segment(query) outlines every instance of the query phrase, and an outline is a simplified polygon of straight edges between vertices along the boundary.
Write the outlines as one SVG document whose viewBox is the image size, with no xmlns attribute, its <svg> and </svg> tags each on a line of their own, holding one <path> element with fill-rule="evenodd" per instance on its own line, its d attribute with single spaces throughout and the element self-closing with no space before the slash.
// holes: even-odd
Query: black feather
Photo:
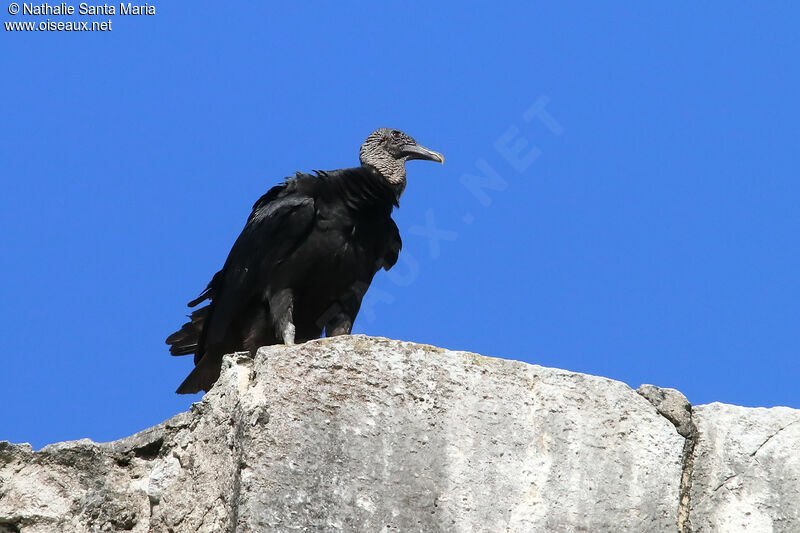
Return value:
<svg viewBox="0 0 800 533">
<path fill-rule="evenodd" d="M 398 230 L 390 215 L 406 183 L 405 161 L 419 159 L 444 162 L 443 156 L 418 145 L 414 139 L 396 129 L 380 128 L 369 135 L 360 148 L 361 167 L 331 171 L 316 170 L 314 175 L 300 173 L 271 189 L 256 201 L 244 228 L 234 244 L 222 269 L 215 274 L 205 290 L 187 305 L 193 307 L 208 299 L 209 304 L 191 313 L 189 321 L 166 339 L 174 356 L 194 353 L 195 368 L 178 389 L 178 393 L 192 393 L 209 389 L 218 378 L 223 354 L 246 349 L 252 353 L 260 346 L 284 342 L 301 342 L 318 337 L 324 332 L 330 336 L 350 333 L 363 298 L 376 272 L 382 268 L 389 270 L 397 261 L 402 244 Z"/>
<path fill-rule="evenodd" d="M 200 295 L 188 304 L 192 307 L 210 298 L 211 304 L 193 311 L 188 322 L 166 339 L 172 355 L 195 354 L 196 368 L 177 391 L 181 394 L 209 390 L 218 377 L 223 354 L 241 350 L 254 350 L 263 345 L 283 342 L 281 325 L 288 315 L 295 328 L 297 343 L 319 337 L 326 328 L 329 334 L 349 333 L 360 307 L 361 301 L 376 271 L 394 265 L 402 244 L 391 213 L 397 202 L 396 191 L 375 171 L 367 167 L 317 172 L 317 176 L 300 173 L 271 189 L 256 202 L 243 230 L 233 246 L 224 265 Z"/>
</svg>

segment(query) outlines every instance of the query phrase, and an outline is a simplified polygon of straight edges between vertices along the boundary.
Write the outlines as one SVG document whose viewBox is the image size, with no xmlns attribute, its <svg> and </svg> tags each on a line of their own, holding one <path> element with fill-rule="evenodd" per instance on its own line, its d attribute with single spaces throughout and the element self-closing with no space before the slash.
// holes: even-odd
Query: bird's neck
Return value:
<svg viewBox="0 0 800 533">
<path fill-rule="evenodd" d="M 398 202 L 406 186 L 406 171 L 404 161 L 398 160 L 392 158 L 371 163 L 363 163 L 362 167 L 372 173 L 376 179 L 384 181 L 394 192 L 396 201 Z"/>
<path fill-rule="evenodd" d="M 377 210 L 381 212 L 391 213 L 393 207 L 398 205 L 399 194 L 403 191 L 399 186 L 389 183 L 376 169 L 366 165 L 358 167 L 329 172 L 321 172 L 320 174 L 329 185 L 331 191 L 335 191 L 350 209 L 358 211 L 370 211 Z"/>
</svg>

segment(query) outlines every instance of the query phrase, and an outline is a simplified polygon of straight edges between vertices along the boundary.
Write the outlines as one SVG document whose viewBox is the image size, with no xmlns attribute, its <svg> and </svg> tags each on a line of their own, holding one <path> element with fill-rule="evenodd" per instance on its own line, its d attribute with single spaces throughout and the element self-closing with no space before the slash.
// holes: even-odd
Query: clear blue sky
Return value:
<svg viewBox="0 0 800 533">
<path fill-rule="evenodd" d="M 372 129 L 398 127 L 447 157 L 447 164 L 409 163 L 409 185 L 395 216 L 405 244 L 394 274 L 379 273 L 354 330 L 616 378 L 635 387 L 645 382 L 679 389 L 694 403 L 721 401 L 751 406 L 800 405 L 799 164 L 798 6 L 732 3 L 674 6 L 515 3 L 506 5 L 387 2 L 373 5 L 313 2 L 305 7 L 271 2 L 158 2 L 155 17 L 114 17 L 111 33 L 1 32 L 0 269 L 3 399 L 0 405 L 0 439 L 41 445 L 64 439 L 114 440 L 159 422 L 199 399 L 172 393 L 193 365 L 189 358 L 170 358 L 163 339 L 183 322 L 186 302 L 196 296 L 220 266 L 258 196 L 295 170 L 331 169 L 356 165 L 359 144 Z M 488 167 L 495 173 L 493 188 L 467 186 Z M 49 17 L 10 17 L 3 3 L 0 20 L 42 20 Z"/>
</svg>

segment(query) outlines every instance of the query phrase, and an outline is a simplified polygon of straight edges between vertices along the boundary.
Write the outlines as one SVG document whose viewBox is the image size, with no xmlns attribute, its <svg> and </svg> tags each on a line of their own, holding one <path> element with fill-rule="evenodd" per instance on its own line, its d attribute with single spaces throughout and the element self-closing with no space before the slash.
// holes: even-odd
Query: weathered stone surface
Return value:
<svg viewBox="0 0 800 533">
<path fill-rule="evenodd" d="M 682 437 L 643 399 L 621 382 L 499 359 L 386 340 L 359 338 L 311 343 L 300 349 L 267 348 L 248 386 L 254 405 L 267 405 L 270 418 L 263 431 L 247 433 L 239 519 L 253 527 L 276 531 L 310 526 L 312 530 L 385 531 L 665 531 L 676 523 Z"/>
<path fill-rule="evenodd" d="M 695 532 L 739 531 L 756 532 L 800 532 L 800 411 L 784 407 L 766 408 L 747 408 L 717 403 L 694 407 L 693 418 L 700 432 L 695 453 L 692 493 L 691 520 Z"/>
<path fill-rule="evenodd" d="M 648 400 L 657 410 L 661 414 L 674 424 L 679 434 L 687 438 L 692 436 L 697 431 L 692 420 L 692 406 L 681 392 L 675 389 L 665 388 L 661 388 L 653 385 L 643 384 L 636 391 Z"/>
<path fill-rule="evenodd" d="M 34 453 L 29 446 L 0 443 L 0 529 L 27 533 L 83 531 L 183 532 L 254 531 L 451 531 L 532 532 L 539 531 L 644 532 L 689 531 L 689 459 L 702 463 L 691 493 L 691 522 L 712 531 L 723 521 L 715 505 L 748 504 L 778 528 L 797 523 L 796 469 L 797 410 L 769 410 L 762 419 L 743 412 L 740 423 L 759 436 L 737 456 L 725 421 L 717 426 L 716 404 L 699 408 L 701 438 L 697 453 L 689 454 L 697 437 L 686 439 L 675 429 L 693 428 L 688 403 L 679 392 L 646 385 L 638 394 L 622 383 L 597 377 L 404 342 L 357 336 L 320 340 L 293 347 L 275 346 L 262 349 L 255 360 L 239 354 L 226 358 L 220 382 L 191 410 L 134 436 L 103 445 L 86 440 L 54 444 Z M 735 486 L 726 467 L 742 479 L 760 479 L 758 487 L 727 495 Z M 795 484 L 795 491 L 774 488 L 782 482 Z"/>
</svg>

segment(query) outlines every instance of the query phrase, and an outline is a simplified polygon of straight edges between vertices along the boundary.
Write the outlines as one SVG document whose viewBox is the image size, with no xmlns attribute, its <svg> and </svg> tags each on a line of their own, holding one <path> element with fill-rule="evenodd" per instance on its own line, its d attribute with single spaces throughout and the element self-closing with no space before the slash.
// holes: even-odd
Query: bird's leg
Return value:
<svg viewBox="0 0 800 533">
<path fill-rule="evenodd" d="M 270 298 L 269 304 L 274 326 L 276 331 L 276 336 L 280 338 L 285 345 L 291 345 L 295 343 L 295 327 L 293 323 L 292 313 L 293 307 L 293 295 L 290 289 L 284 289 Z"/>
<path fill-rule="evenodd" d="M 348 316 L 343 313 L 339 313 L 328 322 L 325 329 L 327 337 L 350 334 L 353 326 L 353 320 Z"/>
<path fill-rule="evenodd" d="M 334 312 L 327 319 L 325 326 L 326 336 L 329 337 L 341 335 L 350 335 L 355 318 L 359 310 L 362 299 L 369 285 L 362 282 L 356 282 L 338 301 Z"/>
<path fill-rule="evenodd" d="M 286 345 L 293 345 L 295 342 L 295 327 L 293 323 L 287 322 L 284 327 L 282 333 L 283 343 Z"/>
<path fill-rule="evenodd" d="M 242 345 L 244 349 L 250 352 L 252 356 L 255 356 L 257 349 L 265 345 L 274 344 L 276 335 L 271 330 L 271 325 L 268 310 L 266 306 L 260 304 L 251 308 L 252 317 L 244 333 L 244 339 Z"/>
</svg>

